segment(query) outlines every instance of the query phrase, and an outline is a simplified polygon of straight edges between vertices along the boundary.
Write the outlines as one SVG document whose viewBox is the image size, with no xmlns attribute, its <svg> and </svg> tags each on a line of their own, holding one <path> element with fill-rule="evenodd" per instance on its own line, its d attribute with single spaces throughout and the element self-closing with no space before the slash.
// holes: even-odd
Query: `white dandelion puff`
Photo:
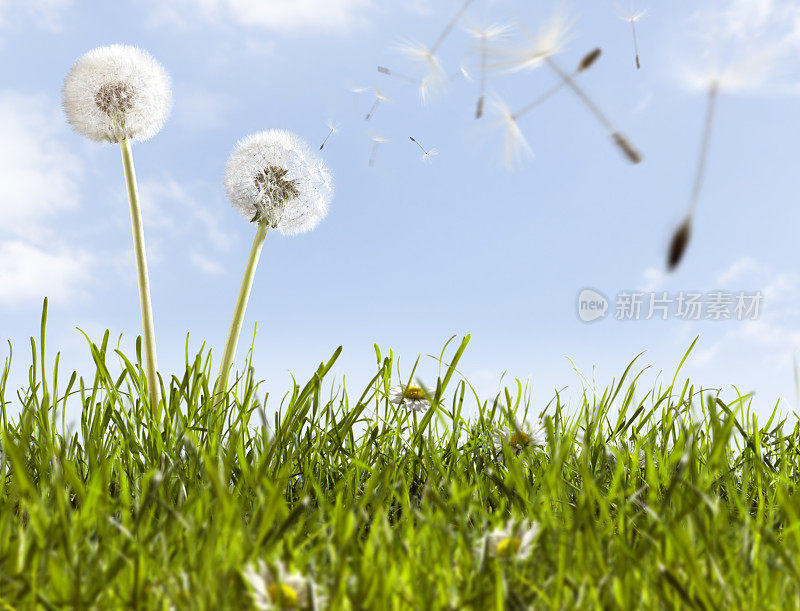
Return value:
<svg viewBox="0 0 800 611">
<path fill-rule="evenodd" d="M 244 217 L 253 222 L 266 223 L 285 235 L 293 235 L 311 230 L 325 217 L 333 192 L 332 175 L 322 160 L 312 152 L 302 139 L 288 131 L 272 129 L 243 138 L 237 145 L 227 161 L 224 182 L 228 198 Z"/>
<path fill-rule="evenodd" d="M 163 128 L 171 107 L 171 93 L 169 77 L 162 66 L 146 51 L 130 46 L 112 45 L 93 49 L 78 59 L 65 78 L 62 89 L 62 103 L 68 123 L 80 134 L 94 141 L 118 143 L 120 147 L 130 210 L 142 323 L 143 351 L 149 406 L 152 411 L 158 409 L 159 389 L 154 325 L 141 210 L 130 140 L 148 140 Z"/>
<path fill-rule="evenodd" d="M 430 406 L 430 402 L 426 398 L 425 392 L 421 387 L 410 385 L 404 385 L 400 384 L 391 388 L 389 392 L 389 398 L 391 402 L 399 406 L 401 405 L 410 411 L 420 412 L 427 410 Z"/>
<path fill-rule="evenodd" d="M 237 299 L 223 354 L 218 383 L 218 398 L 223 395 L 227 382 L 227 377 L 232 366 L 246 308 L 267 230 L 275 227 L 282 235 L 293 235 L 311 230 L 326 216 L 333 193 L 333 179 L 331 173 L 321 158 L 314 154 L 303 140 L 291 132 L 273 129 L 251 135 L 238 142 L 228 160 L 224 177 L 224 185 L 230 202 L 245 218 L 258 225 Z"/>
<path fill-rule="evenodd" d="M 149 139 L 162 129 L 171 108 L 172 100 L 169 77 L 161 64 L 145 51 L 136 47 L 121 45 L 112 45 L 93 49 L 81 57 L 70 70 L 63 84 L 62 95 L 63 106 L 68 122 L 80 134 L 95 141 L 116 143 L 125 139 L 141 141 Z"/>
</svg>

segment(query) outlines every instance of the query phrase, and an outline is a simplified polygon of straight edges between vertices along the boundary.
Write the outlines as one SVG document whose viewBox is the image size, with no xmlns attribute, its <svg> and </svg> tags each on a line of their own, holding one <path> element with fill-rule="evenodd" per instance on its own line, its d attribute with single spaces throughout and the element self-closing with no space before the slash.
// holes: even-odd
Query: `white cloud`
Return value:
<svg viewBox="0 0 800 611">
<path fill-rule="evenodd" d="M 800 81 L 798 77 L 798 52 L 800 48 L 800 0 L 712 0 L 694 12 L 683 30 L 689 37 L 688 41 L 675 41 L 676 48 L 682 48 L 688 55 L 676 64 L 682 66 L 679 76 L 683 84 L 694 90 L 707 90 L 712 81 L 718 81 L 723 91 L 767 95 L 800 93 Z"/>
<path fill-rule="evenodd" d="M 223 273 L 224 267 L 218 262 L 198 252 L 193 252 L 191 255 L 191 261 L 199 270 L 209 275 L 219 275 Z"/>
<path fill-rule="evenodd" d="M 83 289 L 90 277 L 93 263 L 92 257 L 81 250 L 64 247 L 47 250 L 19 240 L 0 242 L 0 304 L 7 306 L 28 306 L 40 303 L 45 296 L 55 301 L 66 302 L 82 295 Z"/>
<path fill-rule="evenodd" d="M 212 129 L 223 127 L 227 125 L 229 117 L 236 107 L 237 103 L 233 96 L 224 93 L 188 88 L 176 87 L 175 93 L 176 107 L 174 115 L 177 122 L 183 127 L 194 132 L 202 132 Z"/>
<path fill-rule="evenodd" d="M 56 213 L 76 208 L 78 202 L 78 181 L 82 171 L 81 161 L 57 138 L 65 129 L 59 112 L 42 97 L 3 91 L 0 95 L 0 235 L 19 237 L 41 237 L 42 229 L 51 222 Z"/>
<path fill-rule="evenodd" d="M 140 183 L 141 198 L 146 227 L 167 233 L 171 238 L 188 235 L 194 244 L 200 234 L 205 234 L 205 238 L 218 250 L 227 250 L 233 238 L 220 227 L 219 218 L 223 211 L 228 212 L 227 207 L 221 207 L 219 211 L 210 210 L 200 199 L 196 198 L 180 183 L 169 176 L 161 179 L 149 179 Z"/>
<path fill-rule="evenodd" d="M 32 21 L 34 25 L 44 29 L 56 30 L 60 28 L 60 19 L 64 10 L 72 4 L 72 0 L 0 0 L 0 27 L 9 27 L 18 14 L 25 18 L 26 24 Z"/>
<path fill-rule="evenodd" d="M 372 0 L 275 0 L 257 2 L 253 0 L 160 0 L 154 7 L 151 22 L 155 24 L 165 24 L 182 27 L 186 27 L 197 18 L 211 22 L 229 21 L 237 25 L 275 31 L 288 31 L 296 33 L 306 33 L 314 31 L 342 32 L 361 22 L 372 5 Z"/>
<path fill-rule="evenodd" d="M 0 91 L 0 304 L 5 306 L 36 305 L 45 295 L 63 302 L 80 296 L 89 280 L 94 257 L 85 251 L 65 244 L 53 229 L 59 213 L 75 209 L 79 202 L 79 182 L 83 167 L 79 158 L 71 153 L 59 138 L 66 130 L 57 105 L 48 103 L 45 97 Z"/>
</svg>

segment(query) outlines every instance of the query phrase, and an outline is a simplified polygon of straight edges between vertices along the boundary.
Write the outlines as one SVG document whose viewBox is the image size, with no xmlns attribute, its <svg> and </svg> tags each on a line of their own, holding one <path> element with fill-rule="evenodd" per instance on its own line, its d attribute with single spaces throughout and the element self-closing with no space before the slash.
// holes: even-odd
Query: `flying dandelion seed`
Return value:
<svg viewBox="0 0 800 611">
<path fill-rule="evenodd" d="M 376 134 L 373 132 L 369 132 L 369 136 L 373 143 L 372 149 L 369 161 L 369 165 L 370 167 L 374 166 L 379 146 L 382 144 L 388 143 L 389 139 Z"/>
<path fill-rule="evenodd" d="M 689 244 L 693 219 L 704 180 L 717 97 L 719 88 L 717 81 L 712 81 L 708 89 L 705 119 L 700 148 L 692 190 L 690 196 L 687 215 L 684 220 L 674 233 L 669 246 L 667 260 L 667 269 L 672 272 L 679 264 Z"/>
<path fill-rule="evenodd" d="M 562 79 L 560 82 L 551 88 L 527 105 L 512 115 L 515 120 L 517 120 L 544 102 L 567 85 L 567 81 Z M 570 76 L 574 77 L 590 68 L 597 60 L 600 56 L 602 52 L 600 48 L 595 48 L 584 56 L 575 70 Z"/>
<path fill-rule="evenodd" d="M 406 77 L 419 83 L 420 91 L 420 97 L 423 102 L 427 101 L 432 95 L 440 90 L 448 79 L 437 51 L 474 0 L 467 0 L 460 9 L 445 27 L 433 45 L 429 47 L 421 43 L 407 40 L 402 41 L 396 46 L 397 51 L 409 58 L 414 63 L 422 66 L 424 73 L 423 78 Z M 384 73 L 389 75 L 392 71 Z"/>
<path fill-rule="evenodd" d="M 584 91 L 577 85 L 572 77 L 566 73 L 549 57 L 545 57 L 544 61 L 567 85 L 577 96 L 605 128 L 612 137 L 615 144 L 632 163 L 637 164 L 642 161 L 642 157 L 639 152 L 626 137 L 617 131 L 613 125 Z"/>
<path fill-rule="evenodd" d="M 534 69 L 542 65 L 545 59 L 561 51 L 571 36 L 571 29 L 574 21 L 560 8 L 551 14 L 541 27 L 536 35 L 529 37 L 527 44 L 518 49 L 501 51 L 495 54 L 498 60 L 487 67 L 491 69 L 501 69 L 511 73 Z"/>
<path fill-rule="evenodd" d="M 420 101 L 422 104 L 426 104 L 435 92 L 441 87 L 444 82 L 449 82 L 459 78 L 464 78 L 471 81 L 471 77 L 463 66 L 457 71 L 449 76 L 444 76 L 438 75 L 434 77 L 429 75 L 421 79 L 393 70 L 385 66 L 379 65 L 377 68 L 378 72 L 387 76 L 393 77 L 411 84 L 417 88 Z"/>
<path fill-rule="evenodd" d="M 620 17 L 624 20 L 629 22 L 631 26 L 634 51 L 635 55 L 635 62 L 637 70 L 641 68 L 640 56 L 639 54 L 636 27 L 636 23 L 644 18 L 647 14 L 647 10 L 642 10 L 637 12 L 628 12 L 620 11 Z"/>
<path fill-rule="evenodd" d="M 518 125 L 518 120 L 548 99 L 567 85 L 563 80 L 516 112 L 512 112 L 506 104 L 499 100 L 495 101 L 493 105 L 493 113 L 500 118 L 497 122 L 500 126 L 504 134 L 504 161 L 507 168 L 511 169 L 521 161 L 524 156 L 532 156 L 532 152 Z M 597 61 L 601 54 L 601 49 L 595 48 L 583 57 L 571 76 L 575 76 L 588 69 Z"/>
<path fill-rule="evenodd" d="M 426 150 L 415 138 L 411 137 L 410 136 L 410 140 L 416 144 L 420 149 L 423 153 L 422 158 L 421 156 L 422 161 L 430 161 L 434 156 L 438 155 L 438 151 L 435 149 Z"/>
<path fill-rule="evenodd" d="M 480 68 L 479 95 L 476 110 L 476 119 L 482 119 L 484 108 L 487 79 L 489 52 L 489 46 L 492 41 L 505 37 L 511 32 L 512 28 L 509 24 L 494 24 L 482 29 L 468 28 L 467 31 L 478 40 L 480 57 Z"/>
<path fill-rule="evenodd" d="M 339 124 L 335 123 L 331 120 L 326 121 L 326 125 L 329 129 L 328 133 L 321 145 L 320 144 L 319 150 L 322 150 L 327 142 L 331 135 L 339 133 L 340 128 Z"/>
<path fill-rule="evenodd" d="M 372 117 L 381 103 L 386 102 L 390 102 L 389 98 L 382 93 L 379 89 L 375 88 L 374 90 L 375 100 L 372 106 L 369 111 L 365 117 L 365 121 L 369 121 Z"/>
</svg>

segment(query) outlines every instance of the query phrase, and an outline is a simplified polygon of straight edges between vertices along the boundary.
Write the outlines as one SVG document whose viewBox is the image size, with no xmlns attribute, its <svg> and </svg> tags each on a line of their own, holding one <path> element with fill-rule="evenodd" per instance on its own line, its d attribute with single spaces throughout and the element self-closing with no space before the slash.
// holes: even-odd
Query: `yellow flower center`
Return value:
<svg viewBox="0 0 800 611">
<path fill-rule="evenodd" d="M 420 400 L 424 399 L 425 395 L 423 390 L 419 387 L 415 386 L 408 386 L 405 390 L 404 394 L 405 398 L 412 400 Z"/>
<path fill-rule="evenodd" d="M 286 584 L 273 584 L 268 585 L 267 592 L 270 600 L 280 608 L 286 609 L 298 606 L 298 596 L 295 590 Z"/>
<path fill-rule="evenodd" d="M 512 537 L 510 538 L 506 538 L 500 541 L 497 546 L 497 555 L 500 557 L 509 557 L 515 554 L 519 549 L 522 541 L 517 537 Z"/>
<path fill-rule="evenodd" d="M 523 447 L 528 445 L 530 441 L 529 435 L 523 432 L 519 431 L 512 434 L 509 438 L 509 442 L 511 446 L 518 447 Z"/>
</svg>

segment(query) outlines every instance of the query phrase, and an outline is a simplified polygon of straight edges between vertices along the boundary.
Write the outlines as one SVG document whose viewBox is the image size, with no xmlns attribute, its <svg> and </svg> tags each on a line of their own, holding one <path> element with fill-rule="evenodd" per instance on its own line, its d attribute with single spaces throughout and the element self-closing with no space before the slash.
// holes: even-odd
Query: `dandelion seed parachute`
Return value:
<svg viewBox="0 0 800 611">
<path fill-rule="evenodd" d="M 77 60 L 65 79 L 62 91 L 62 103 L 68 122 L 80 134 L 95 141 L 115 143 L 125 139 L 143 141 L 149 139 L 161 130 L 170 112 L 172 101 L 169 77 L 160 63 L 144 50 L 132 46 L 112 45 L 93 49 Z"/>
<path fill-rule="evenodd" d="M 285 235 L 292 235 L 312 230 L 326 216 L 333 193 L 333 177 L 325 163 L 313 153 L 303 140 L 290 132 L 282 130 L 268 130 L 244 138 L 237 144 L 226 165 L 224 182 L 228 198 L 246 219 L 265 221 Z"/>
</svg>

